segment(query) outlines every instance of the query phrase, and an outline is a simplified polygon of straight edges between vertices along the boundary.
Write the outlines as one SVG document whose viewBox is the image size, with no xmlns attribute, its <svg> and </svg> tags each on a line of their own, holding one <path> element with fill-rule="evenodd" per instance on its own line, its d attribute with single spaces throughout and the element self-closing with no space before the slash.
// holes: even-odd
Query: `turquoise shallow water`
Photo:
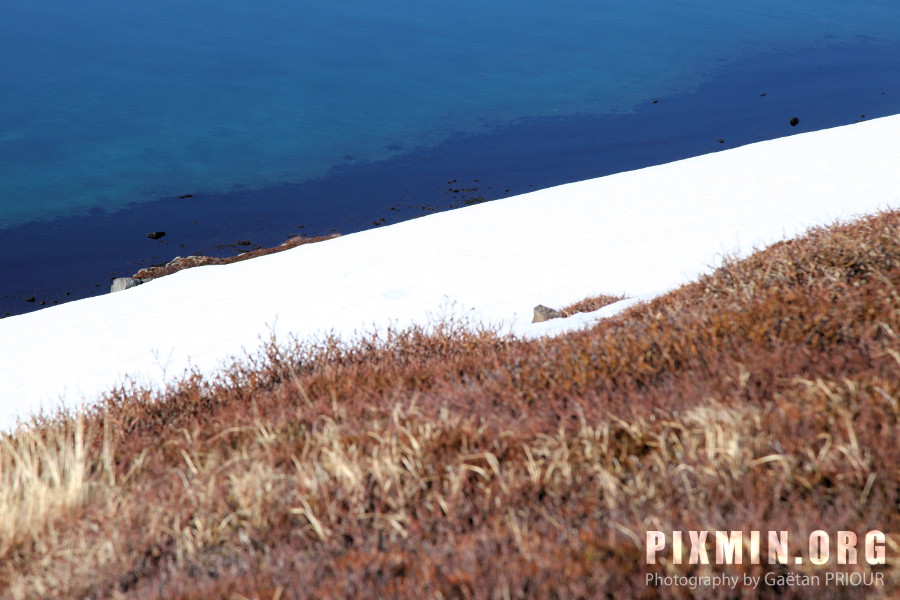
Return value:
<svg viewBox="0 0 900 600">
<path fill-rule="evenodd" d="M 718 2 L 713 0 L 561 0 L 552 4 L 536 0 L 383 1 L 195 0 L 4 0 L 0 5 L 0 229 L 30 221 L 112 210 L 186 192 L 217 193 L 311 180 L 342 166 L 389 159 L 412 149 L 434 147 L 452 135 L 486 133 L 527 117 L 628 114 L 651 98 L 673 96 L 694 91 L 725 65 L 750 58 L 840 44 L 900 42 L 900 10 L 895 0 Z"/>
</svg>

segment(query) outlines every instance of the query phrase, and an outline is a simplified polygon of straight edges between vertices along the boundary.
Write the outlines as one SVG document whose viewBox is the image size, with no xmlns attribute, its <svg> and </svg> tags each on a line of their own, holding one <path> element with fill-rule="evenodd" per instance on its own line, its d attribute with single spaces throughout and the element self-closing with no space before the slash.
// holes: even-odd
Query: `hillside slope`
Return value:
<svg viewBox="0 0 900 600">
<path fill-rule="evenodd" d="M 0 586 L 1 598 L 592 598 L 773 597 L 786 598 L 893 597 L 900 582 L 900 485 L 898 431 L 900 387 L 900 211 L 824 228 L 724 265 L 711 274 L 584 331 L 529 341 L 455 322 L 389 332 L 347 344 L 327 339 L 269 346 L 256 360 L 207 380 L 197 374 L 163 394 L 120 389 L 80 419 L 66 418 L 19 431 L 0 445 Z M 644 564 L 647 530 L 788 530 L 791 540 L 804 540 L 815 530 L 886 531 L 886 564 L 754 565 Z M 761 584 L 756 590 L 647 585 L 647 573 L 690 576 L 718 572 L 734 575 L 823 574 L 826 570 L 877 575 L 883 586 Z M 792 541 L 791 554 L 807 555 L 805 544 Z"/>
<path fill-rule="evenodd" d="M 229 265 L 196 267 L 120 293 L 74 302 L 0 320 L 0 430 L 43 407 L 89 402 L 124 378 L 161 385 L 194 368 L 210 375 L 232 357 L 255 351 L 262 340 L 333 332 L 347 338 L 359 331 L 421 325 L 454 313 L 487 324 L 505 324 L 520 335 L 543 329 L 530 323 L 535 304 L 560 308 L 591 294 L 639 296 L 667 291 L 720 264 L 723 253 L 745 256 L 756 247 L 802 233 L 806 228 L 898 206 L 900 202 L 900 115 L 773 140 L 645 169 L 575 183 L 441 213 Z"/>
</svg>

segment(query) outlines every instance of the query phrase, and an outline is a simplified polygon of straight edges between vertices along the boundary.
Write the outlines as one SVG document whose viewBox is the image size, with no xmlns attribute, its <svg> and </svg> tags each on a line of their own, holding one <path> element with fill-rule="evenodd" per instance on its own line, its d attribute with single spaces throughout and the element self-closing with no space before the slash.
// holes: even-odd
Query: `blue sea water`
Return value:
<svg viewBox="0 0 900 600">
<path fill-rule="evenodd" d="M 139 251 L 122 241 L 120 263 L 104 263 L 115 222 L 154 222 L 171 232 L 180 227 L 162 218 L 180 209 L 198 223 L 218 223 L 201 239 L 240 239 L 253 211 L 277 214 L 281 237 L 300 230 L 357 229 L 374 224 L 369 218 L 390 209 L 408 218 L 416 212 L 457 205 L 473 197 L 489 199 L 548 185 L 722 149 L 729 145 L 846 123 L 900 111 L 900 7 L 895 0 L 763 0 L 727 3 L 717 0 L 381 0 L 78 0 L 0 0 L 0 232 L 29 252 L 0 264 L 6 279 L 0 295 L 7 313 L 29 310 L 18 298 L 59 265 L 57 248 L 41 259 L 40 246 L 78 230 L 81 263 L 66 266 L 67 273 L 102 269 L 93 279 L 126 274 L 131 265 L 193 251 L 200 242 L 185 231 L 178 245 Z M 428 191 L 417 183 L 453 179 L 457 171 L 479 178 Z M 802 112 L 801 127 L 786 127 L 791 111 Z M 174 198 L 190 194 L 192 202 L 170 205 Z M 215 212 L 230 215 L 228 223 L 216 221 Z M 453 163 L 456 172 L 435 167 Z"/>
</svg>

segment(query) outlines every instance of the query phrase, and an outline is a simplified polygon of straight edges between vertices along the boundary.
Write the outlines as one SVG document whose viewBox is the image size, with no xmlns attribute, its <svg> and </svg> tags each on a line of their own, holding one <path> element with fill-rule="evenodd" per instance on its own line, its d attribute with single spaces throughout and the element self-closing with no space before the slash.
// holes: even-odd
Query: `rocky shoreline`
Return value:
<svg viewBox="0 0 900 600">
<path fill-rule="evenodd" d="M 221 258 L 208 256 L 198 256 L 176 257 L 164 265 L 154 266 L 143 268 L 130 277 L 115 278 L 112 282 L 110 292 L 112 293 L 125 290 L 175 273 L 183 270 L 206 265 L 225 265 L 287 250 L 303 245 L 320 242 L 341 236 L 337 233 L 328 235 L 312 237 L 300 236 L 293 236 L 283 243 L 277 246 L 268 248 L 260 248 L 250 251 L 243 252 L 237 256 Z"/>
</svg>

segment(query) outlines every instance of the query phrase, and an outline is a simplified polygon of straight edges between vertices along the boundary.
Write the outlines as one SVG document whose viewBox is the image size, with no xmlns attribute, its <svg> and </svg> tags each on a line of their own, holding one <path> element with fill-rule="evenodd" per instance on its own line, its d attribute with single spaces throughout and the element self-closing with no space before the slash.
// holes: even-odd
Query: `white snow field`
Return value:
<svg viewBox="0 0 900 600">
<path fill-rule="evenodd" d="M 551 188 L 358 233 L 227 266 L 193 268 L 123 292 L 82 300 L 0 320 L 0 429 L 10 429 L 19 417 L 61 405 L 74 407 L 93 400 L 128 377 L 140 383 L 159 385 L 179 377 L 191 366 L 207 374 L 247 352 L 254 353 L 272 334 L 285 341 L 291 334 L 301 338 L 331 331 L 347 338 L 357 331 L 427 322 L 451 313 L 486 323 L 501 323 L 518 335 L 531 336 L 585 326 L 633 301 L 602 309 L 598 313 L 531 325 L 532 308 L 539 303 L 557 308 L 597 293 L 622 294 L 646 299 L 684 283 L 720 264 L 723 254 L 748 255 L 754 248 L 797 235 L 809 227 L 900 206 L 900 119 L 899 115 L 832 129 L 783 138 L 649 168 Z"/>
</svg>

